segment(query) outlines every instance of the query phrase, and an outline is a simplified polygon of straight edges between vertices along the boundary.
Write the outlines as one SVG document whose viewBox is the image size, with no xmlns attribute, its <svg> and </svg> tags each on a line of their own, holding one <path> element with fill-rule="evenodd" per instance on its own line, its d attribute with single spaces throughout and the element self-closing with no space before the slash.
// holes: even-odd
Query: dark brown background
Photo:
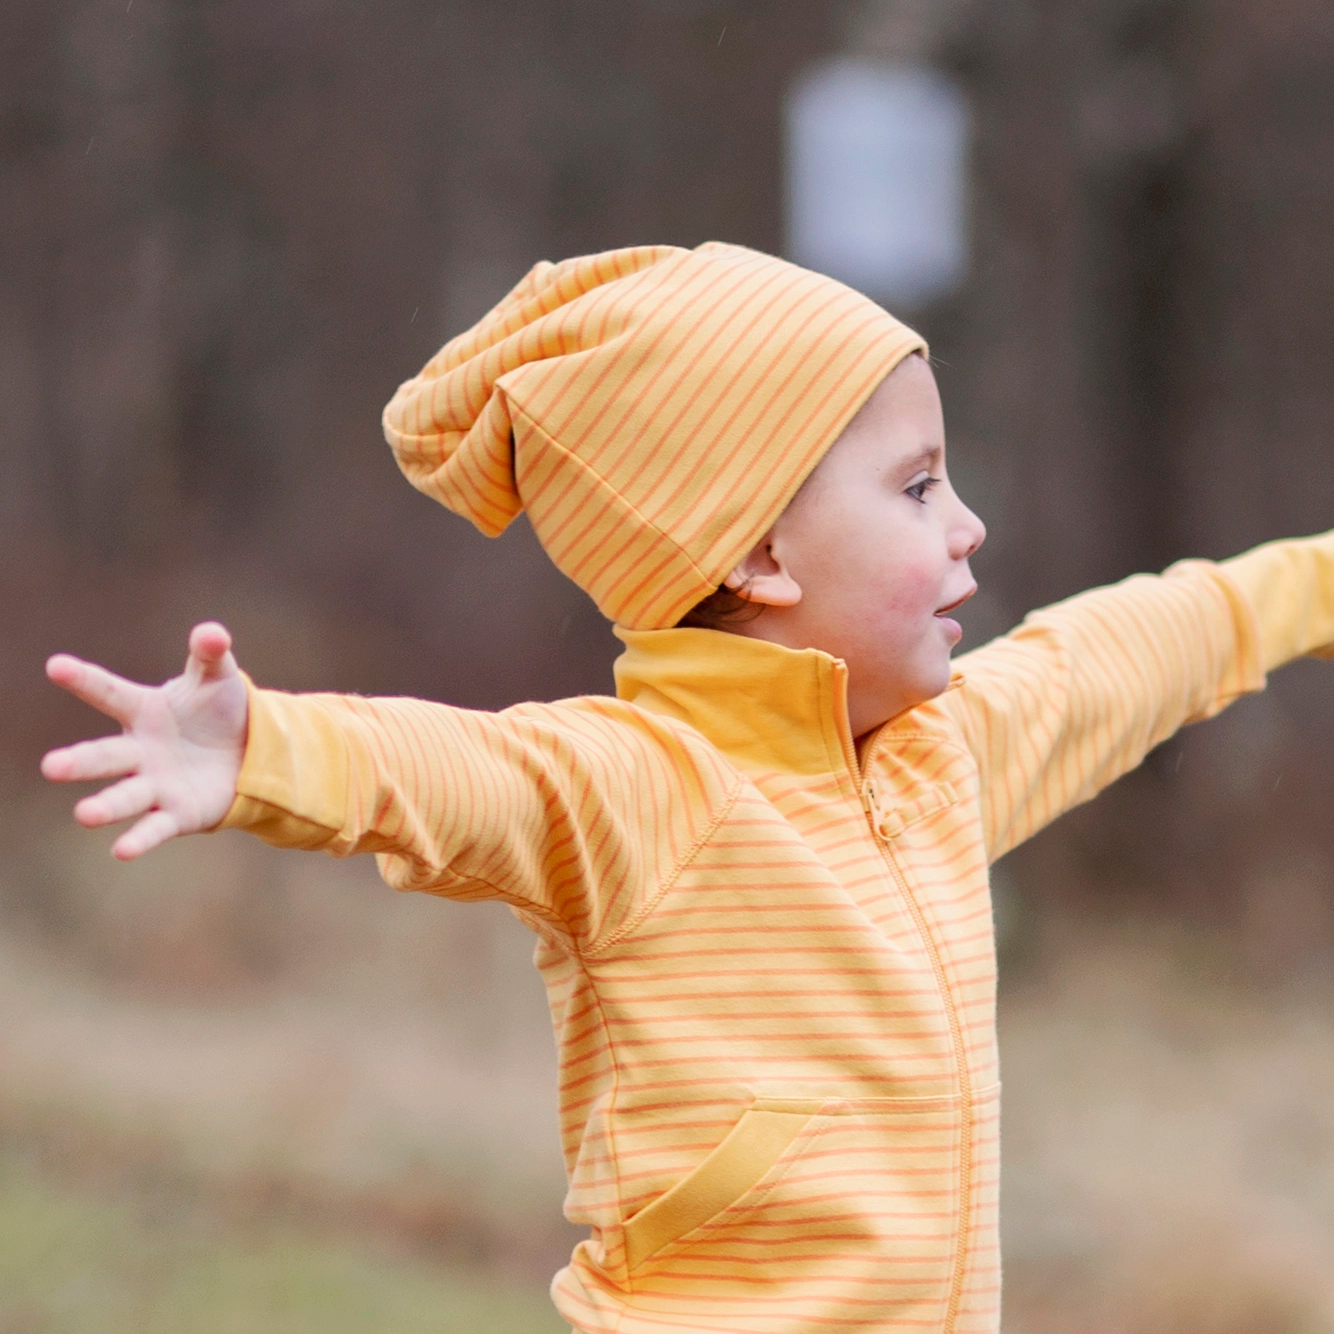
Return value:
<svg viewBox="0 0 1334 1334">
<path fill-rule="evenodd" d="M 185 889 L 96 866 L 32 776 L 40 752 L 89 726 L 40 676 L 45 653 L 68 648 L 147 680 L 175 671 L 193 620 L 228 619 L 250 672 L 273 686 L 419 694 L 479 707 L 609 688 L 614 641 L 587 599 L 552 570 L 523 524 L 492 544 L 404 484 L 379 436 L 378 412 L 396 385 L 539 259 L 652 240 L 689 245 L 711 238 L 782 249 L 782 98 L 800 71 L 832 53 L 895 56 L 916 14 L 918 46 L 965 85 L 973 105 L 970 278 L 960 293 L 908 316 L 931 338 L 947 409 L 955 483 L 990 526 L 968 642 L 1002 631 L 1033 606 L 1188 555 L 1222 557 L 1265 539 L 1334 525 L 1334 9 L 1319 0 L 945 0 L 938 4 L 707 0 L 189 2 L 18 0 L 0 12 L 0 700 L 0 775 L 10 814 L 0 838 L 0 925 L 17 959 L 175 1006 L 278 993 L 307 957 L 286 860 L 246 850 L 201 891 L 196 861 L 171 862 Z M 1294 985 L 1322 987 L 1334 960 L 1334 680 L 1326 667 L 1302 663 L 1219 721 L 1167 744 L 1143 770 L 1009 859 L 999 873 L 1002 945 L 1015 1014 L 1046 1012 L 1069 960 L 1114 939 L 1131 990 L 1216 983 L 1241 1015 Z M 423 993 L 451 1014 L 482 986 L 492 919 L 466 912 L 433 930 L 457 969 L 482 971 Z M 1065 1328 L 1023 1306 L 1026 1275 L 1064 1273 L 1037 1241 L 1015 1271 L 1028 1329 Z M 1323 1128 L 1303 1162 L 1314 1172 L 1334 1156 L 1334 1128 Z M 1152 948 L 1175 959 L 1165 975 L 1135 973 Z M 342 935 L 329 949 L 331 977 L 357 950 Z M 51 1118 L 13 1114 L 39 1140 Z M 1329 1020 L 1328 994 L 1297 1009 Z"/>
</svg>

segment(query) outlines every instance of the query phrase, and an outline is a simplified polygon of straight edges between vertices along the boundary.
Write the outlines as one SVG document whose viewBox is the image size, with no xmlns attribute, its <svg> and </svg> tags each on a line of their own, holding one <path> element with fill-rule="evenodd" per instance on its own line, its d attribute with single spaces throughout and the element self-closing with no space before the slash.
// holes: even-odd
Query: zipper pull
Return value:
<svg viewBox="0 0 1334 1334">
<path fill-rule="evenodd" d="M 860 793 L 862 805 L 865 813 L 873 827 L 877 821 L 874 785 L 869 779 L 862 787 Z"/>
</svg>

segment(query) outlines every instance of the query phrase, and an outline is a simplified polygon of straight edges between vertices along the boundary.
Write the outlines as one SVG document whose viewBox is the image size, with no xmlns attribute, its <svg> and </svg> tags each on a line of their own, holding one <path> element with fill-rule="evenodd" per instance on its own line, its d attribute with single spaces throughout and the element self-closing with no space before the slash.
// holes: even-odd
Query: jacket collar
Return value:
<svg viewBox="0 0 1334 1334">
<path fill-rule="evenodd" d="M 617 626 L 614 631 L 627 647 L 614 666 L 618 696 L 650 711 L 671 716 L 693 726 L 746 771 L 783 771 L 805 775 L 858 772 L 846 703 L 847 668 L 842 661 L 816 649 L 793 650 L 765 641 L 725 632 L 701 629 L 630 630 Z"/>
<path fill-rule="evenodd" d="M 858 753 L 848 722 L 846 664 L 817 649 L 793 650 L 767 641 L 727 632 L 690 628 L 634 631 L 615 625 L 614 632 L 627 646 L 614 665 L 618 697 L 648 710 L 688 722 L 746 772 L 786 772 L 803 775 L 846 774 L 856 784 L 861 780 Z M 921 726 L 930 704 L 905 712 L 868 735 L 867 742 Z M 955 672 L 947 689 L 959 687 L 964 678 Z"/>
</svg>

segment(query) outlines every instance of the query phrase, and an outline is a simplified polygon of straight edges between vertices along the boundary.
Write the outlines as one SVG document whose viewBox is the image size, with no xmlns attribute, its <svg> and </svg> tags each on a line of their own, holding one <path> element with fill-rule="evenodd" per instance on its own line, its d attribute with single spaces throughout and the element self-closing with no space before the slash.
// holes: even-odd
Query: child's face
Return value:
<svg viewBox="0 0 1334 1334">
<path fill-rule="evenodd" d="M 740 632 L 795 648 L 815 647 L 844 660 L 849 668 L 849 712 L 854 737 L 945 690 L 951 675 L 949 655 L 963 632 L 946 614 L 976 591 L 968 560 L 986 535 L 984 525 L 956 496 L 946 476 L 943 415 L 933 372 L 922 356 L 912 355 L 877 387 L 771 529 L 726 583 L 764 607 Z"/>
</svg>

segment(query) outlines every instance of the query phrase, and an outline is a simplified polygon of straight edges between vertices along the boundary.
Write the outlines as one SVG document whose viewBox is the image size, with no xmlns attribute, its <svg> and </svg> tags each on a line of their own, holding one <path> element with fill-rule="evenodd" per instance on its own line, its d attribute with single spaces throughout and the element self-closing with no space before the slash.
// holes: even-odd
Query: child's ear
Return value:
<svg viewBox="0 0 1334 1334">
<path fill-rule="evenodd" d="M 776 607 L 795 606 L 802 599 L 802 589 L 788 568 L 771 530 L 748 554 L 724 580 L 724 585 L 738 596 L 753 603 Z"/>
</svg>

